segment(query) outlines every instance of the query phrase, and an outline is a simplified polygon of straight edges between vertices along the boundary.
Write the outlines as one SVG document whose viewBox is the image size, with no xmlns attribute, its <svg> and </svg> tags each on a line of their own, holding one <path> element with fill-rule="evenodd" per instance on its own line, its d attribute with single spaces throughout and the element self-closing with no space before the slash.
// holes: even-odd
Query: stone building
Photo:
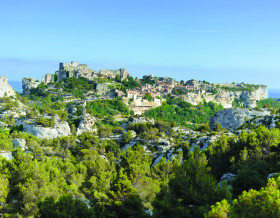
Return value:
<svg viewBox="0 0 280 218">
<path fill-rule="evenodd" d="M 65 78 L 76 77 L 76 78 L 80 77 L 85 78 L 89 80 L 93 80 L 94 78 L 98 78 L 102 77 L 112 79 L 116 78 L 117 74 L 119 76 L 121 80 L 125 80 L 126 79 L 130 76 L 127 71 L 123 68 L 122 68 L 118 70 L 112 70 L 102 69 L 98 72 L 88 68 L 86 64 L 78 64 L 78 61 L 74 61 L 70 63 L 60 63 L 59 66 L 59 70 L 54 73 L 56 74 L 47 74 L 42 78 L 42 82 L 46 84 L 50 82 L 60 81 L 61 80 Z"/>
</svg>

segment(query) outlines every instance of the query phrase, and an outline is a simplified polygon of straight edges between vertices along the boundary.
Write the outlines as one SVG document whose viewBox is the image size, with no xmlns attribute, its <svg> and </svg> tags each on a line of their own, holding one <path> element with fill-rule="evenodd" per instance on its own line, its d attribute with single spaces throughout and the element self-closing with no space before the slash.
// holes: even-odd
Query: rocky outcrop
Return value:
<svg viewBox="0 0 280 218">
<path fill-rule="evenodd" d="M 210 118 L 210 123 L 209 123 L 211 130 L 215 130 L 217 123 L 221 124 L 221 127 L 225 128 L 232 132 L 234 131 L 243 124 L 248 121 L 256 117 L 270 115 L 270 112 L 267 110 L 261 109 L 263 110 L 257 109 L 259 110 L 254 109 L 236 108 L 232 108 L 230 109 L 225 109 L 217 112 L 214 116 Z"/>
<path fill-rule="evenodd" d="M 278 127 L 276 128 L 279 128 L 280 126 L 280 116 L 279 112 L 278 114 L 270 115 L 259 117 L 254 118 L 250 120 L 244 124 L 243 123 L 244 128 L 241 128 L 247 130 L 248 130 L 252 128 L 254 129 L 261 125 L 265 126 L 265 127 L 270 129 Z"/>
<path fill-rule="evenodd" d="M 6 76 L 0 76 L 0 98 L 5 97 L 16 96 L 16 93 L 13 88 L 9 85 L 7 81 L 8 79 L 8 77 Z"/>
<path fill-rule="evenodd" d="M 183 99 L 188 102 L 194 105 L 197 105 L 202 102 L 205 98 L 206 102 L 212 101 L 218 104 L 220 104 L 225 108 L 231 108 L 233 103 L 235 99 L 239 99 L 242 103 L 241 107 L 242 106 L 248 108 L 252 108 L 256 107 L 256 102 L 263 99 L 267 99 L 268 97 L 268 90 L 267 86 L 261 85 L 260 85 L 255 89 L 251 91 L 230 91 L 222 89 L 219 89 L 217 93 L 216 94 L 210 93 L 203 93 L 199 91 L 194 92 L 190 92 L 183 96 Z"/>
<path fill-rule="evenodd" d="M 99 84 L 96 84 L 96 93 L 99 95 L 106 95 L 109 91 L 110 93 L 110 88 L 105 84 L 101 83 L 97 83 Z"/>
<path fill-rule="evenodd" d="M 23 78 L 22 81 L 22 85 L 23 93 L 24 95 L 28 95 L 30 94 L 30 90 L 33 88 L 37 88 L 40 83 L 39 81 L 33 78 Z"/>
<path fill-rule="evenodd" d="M 13 159 L 12 152 L 2 151 L 0 151 L 0 157 L 3 157 L 7 159 L 8 160 L 9 160 Z"/>
<path fill-rule="evenodd" d="M 47 74 L 43 76 L 42 79 L 42 83 L 43 83 L 47 84 L 51 82 L 55 82 L 55 74 Z"/>
<path fill-rule="evenodd" d="M 20 139 L 14 138 L 12 142 L 14 147 L 14 148 L 18 148 L 18 147 L 22 149 L 23 151 L 27 150 L 26 143 L 25 139 Z"/>
<path fill-rule="evenodd" d="M 90 116 L 90 114 L 84 114 L 81 118 L 79 125 L 77 129 L 77 135 L 81 135 L 84 132 L 97 132 L 97 128 L 94 126 L 95 124 L 96 119 L 95 118 Z"/>
<path fill-rule="evenodd" d="M 131 118 L 128 122 L 126 122 L 123 123 L 119 126 L 124 128 L 125 129 L 126 129 L 130 123 L 136 124 L 143 123 L 152 123 L 154 126 L 155 122 L 153 118 L 149 119 L 151 118 L 141 117 L 135 117 Z"/>
<path fill-rule="evenodd" d="M 23 132 L 26 132 L 36 136 L 40 139 L 52 139 L 57 138 L 63 136 L 67 136 L 71 135 L 70 127 L 69 126 L 67 122 L 62 122 L 60 123 L 56 123 L 54 128 L 39 126 L 41 125 L 29 124 L 23 124 Z"/>
<path fill-rule="evenodd" d="M 0 103 L 0 119 L 4 120 L 6 116 L 7 117 L 14 116 L 12 117 L 17 118 L 21 116 L 26 116 L 26 109 L 25 105 L 21 102 L 15 99 L 8 99 L 12 102 L 14 102 L 14 105 L 12 106 L 11 107 L 12 103 L 8 108 L 4 105 L 7 103 Z"/>
</svg>

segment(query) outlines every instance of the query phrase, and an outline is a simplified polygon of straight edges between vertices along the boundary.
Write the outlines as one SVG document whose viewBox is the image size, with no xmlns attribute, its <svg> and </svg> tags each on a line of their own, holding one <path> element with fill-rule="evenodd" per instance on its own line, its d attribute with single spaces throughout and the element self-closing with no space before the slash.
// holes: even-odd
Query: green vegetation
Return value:
<svg viewBox="0 0 280 218">
<path fill-rule="evenodd" d="M 232 107 L 236 108 L 241 107 L 243 107 L 243 103 L 246 102 L 242 99 L 240 98 L 234 98 L 234 101 L 232 103 Z"/>
<path fill-rule="evenodd" d="M 149 77 L 145 76 L 147 77 L 144 77 L 141 81 L 142 83 L 147 84 L 154 85 L 155 81 L 156 80 L 150 80 Z"/>
<path fill-rule="evenodd" d="M 37 125 L 42 125 L 44 127 L 49 127 L 54 128 L 55 124 L 55 122 L 54 118 L 50 118 L 38 117 L 37 119 L 36 117 L 36 121 L 35 119 Z"/>
<path fill-rule="evenodd" d="M 153 101 L 154 98 L 152 97 L 151 93 L 146 93 L 143 97 L 143 99 L 145 99 L 149 101 Z"/>
<path fill-rule="evenodd" d="M 155 118 L 157 120 L 162 119 L 169 122 L 173 122 L 180 126 L 188 126 L 188 122 L 197 124 L 204 123 L 208 123 L 210 118 L 219 110 L 224 108 L 220 105 L 215 104 L 217 103 L 210 102 L 206 103 L 205 101 L 196 106 L 186 102 L 179 98 L 175 98 L 167 95 L 167 101 L 162 104 L 162 106 L 155 108 L 145 112 L 145 115 L 151 118 Z"/>
<path fill-rule="evenodd" d="M 41 84 L 38 88 L 31 90 L 31 96 L 27 97 L 20 96 L 16 97 L 26 105 L 27 112 L 26 117 L 37 124 L 46 127 L 54 127 L 56 116 L 62 121 L 68 121 L 72 135 L 53 139 L 41 139 L 23 132 L 23 125 L 16 126 L 16 116 L 4 116 L 0 131 L 0 215 L 6 217 L 205 217 L 278 217 L 280 212 L 280 179 L 279 175 L 280 163 L 280 123 L 273 130 L 263 126 L 255 127 L 236 135 L 227 134 L 220 124 L 216 125 L 215 131 L 210 132 L 209 119 L 223 106 L 204 101 L 195 106 L 171 95 L 166 96 L 166 101 L 160 106 L 145 113 L 146 117 L 155 118 L 155 122 L 142 119 L 136 120 L 137 116 L 132 117 L 133 113 L 121 99 L 90 101 L 84 109 L 83 102 L 68 103 L 60 102 L 63 94 L 82 99 L 88 91 L 94 91 L 95 82 L 111 82 L 110 88 L 116 88 L 125 91 L 139 86 L 139 82 L 130 77 L 122 82 L 118 75 L 114 81 L 106 78 L 99 78 L 92 82 L 79 78 L 70 78 L 52 83 L 50 87 Z M 94 127 L 96 132 L 85 132 L 77 136 L 77 128 L 84 110 L 96 118 Z M 20 107 L 19 103 L 10 98 L 1 98 L 3 111 Z M 278 102 L 270 99 L 258 102 L 259 107 L 278 108 Z M 26 150 L 14 147 L 13 139 L 24 139 Z M 202 139 L 212 140 L 205 151 L 198 149 L 205 146 Z M 234 176 L 226 182 L 221 181 L 221 177 L 227 173 Z M 185 128 L 172 128 L 177 126 L 191 127 L 198 131 L 194 133 Z M 235 99 L 233 106 L 240 107 L 243 102 L 239 99 Z M 154 84 L 154 80 L 149 80 L 147 76 L 142 82 Z M 143 98 L 152 101 L 152 97 L 149 92 Z M 4 152 L 11 152 L 13 158 L 9 160 L 2 157 L 11 155 Z M 259 86 L 246 85 L 248 90 Z M 203 80 L 205 88 L 211 84 Z M 268 179 L 268 175 L 273 173 L 273 178 Z M 164 151 L 170 145 L 171 149 Z M 198 146 L 193 148 L 194 142 Z M 182 94 L 176 89 L 177 94 Z M 191 147 L 194 152 L 189 152 Z M 270 124 L 271 120 L 265 121 Z M 135 144 L 125 150 L 129 146 Z"/>
<path fill-rule="evenodd" d="M 104 217 L 149 217 L 145 210 L 153 210 L 153 217 L 203 217 L 203 215 L 220 217 L 224 215 L 241 217 L 250 214 L 255 217 L 273 215 L 279 206 L 279 184 L 280 178 L 267 180 L 268 173 L 278 172 L 280 155 L 279 149 L 280 141 L 280 129 L 274 129 L 270 130 L 262 126 L 251 132 L 243 132 L 238 136 L 229 136 L 223 135 L 209 146 L 207 150 L 201 151 L 196 147 L 193 152 L 188 153 L 189 147 L 180 136 L 169 130 L 174 124 L 160 120 L 155 123 L 130 123 L 127 132 L 123 133 L 124 128 L 109 126 L 98 126 L 99 139 L 94 134 L 84 133 L 77 137 L 76 135 L 54 139 L 39 140 L 34 136 L 17 131 L 0 133 L 0 150 L 12 151 L 13 159 L 9 160 L 0 157 L 0 197 L 1 213 L 10 216 L 20 215 L 25 217 L 36 216 L 50 217 L 69 216 Z M 171 161 L 166 162 L 164 157 L 154 168 L 150 167 L 153 162 L 152 156 L 146 155 L 141 143 L 146 145 L 148 141 L 157 141 L 168 130 L 173 138 L 174 147 L 179 147 L 183 150 Z M 11 141 L 15 138 L 21 138 L 26 140 L 26 145 L 32 154 L 26 154 L 20 149 L 14 149 Z M 143 141 L 129 149 L 121 152 L 120 146 L 126 144 L 133 138 L 132 131 L 133 129 Z M 233 189 L 228 188 L 226 183 L 218 184 L 222 175 L 229 172 L 237 175 L 230 183 Z M 114 133 L 123 135 L 120 141 L 109 140 L 103 140 Z M 204 124 L 198 128 L 201 132 L 210 130 L 208 125 Z M 259 198 L 266 202 L 260 211 Z"/>
<path fill-rule="evenodd" d="M 173 88 L 175 89 L 172 90 L 173 94 L 178 95 L 185 95 L 186 93 L 186 91 L 178 89 Z"/>
<path fill-rule="evenodd" d="M 132 77 L 131 76 L 126 80 L 121 81 L 118 75 L 117 75 L 115 79 L 116 82 L 119 82 L 116 84 L 110 84 L 109 87 L 111 90 L 114 89 L 114 88 L 119 90 L 125 93 L 129 89 L 134 89 L 140 86 L 139 82 L 138 82 Z"/>
<path fill-rule="evenodd" d="M 266 217 L 278 217 L 279 215 L 280 197 L 279 199 L 280 185 L 280 177 L 276 178 L 278 179 L 270 178 L 266 186 L 259 191 L 252 189 L 245 191 L 236 199 L 232 201 L 223 200 L 217 203 L 211 207 L 211 211 L 206 214 L 206 217 Z"/>
<path fill-rule="evenodd" d="M 257 102 L 257 107 L 262 108 L 275 108 L 280 109 L 280 102 L 274 99 L 270 98 L 262 100 L 261 100 Z"/>
<path fill-rule="evenodd" d="M 107 116 L 118 115 L 116 114 L 128 115 L 130 114 L 129 109 L 121 100 L 113 99 L 115 100 L 100 100 L 89 102 L 86 107 L 87 112 L 94 116 L 101 118 L 103 118 Z"/>
<path fill-rule="evenodd" d="M 217 182 L 210 172 L 210 170 L 207 166 L 207 160 L 205 155 L 196 148 L 189 156 L 187 160 L 179 167 L 175 168 L 174 177 L 171 178 L 166 188 L 161 189 L 161 192 L 157 196 L 154 203 L 155 213 L 155 217 L 203 217 L 204 213 L 208 211 L 211 204 L 223 199 L 231 200 L 231 193 L 225 185 L 217 186 Z"/>
<path fill-rule="evenodd" d="M 246 91 L 251 92 L 261 87 L 261 85 L 247 84 L 242 83 L 242 86 L 238 86 L 238 85 L 233 87 L 223 86 L 217 86 L 217 88 L 220 88 L 227 91 Z"/>
</svg>

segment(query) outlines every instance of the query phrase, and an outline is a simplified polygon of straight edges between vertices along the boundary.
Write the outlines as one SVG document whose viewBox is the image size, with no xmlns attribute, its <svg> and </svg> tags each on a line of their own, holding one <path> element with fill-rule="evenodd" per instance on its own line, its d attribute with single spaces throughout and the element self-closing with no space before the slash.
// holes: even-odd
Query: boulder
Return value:
<svg viewBox="0 0 280 218">
<path fill-rule="evenodd" d="M 70 136 L 71 134 L 70 128 L 67 122 L 62 122 L 60 123 L 56 123 L 54 128 L 39 126 L 41 125 L 29 124 L 23 124 L 23 132 L 26 132 L 31 134 L 34 135 L 40 139 L 52 139 L 57 138 L 63 136 Z"/>
<path fill-rule="evenodd" d="M 16 96 L 16 93 L 13 88 L 9 85 L 7 81 L 8 79 L 8 77 L 6 76 L 0 76 L 0 98 L 5 97 Z"/>
</svg>

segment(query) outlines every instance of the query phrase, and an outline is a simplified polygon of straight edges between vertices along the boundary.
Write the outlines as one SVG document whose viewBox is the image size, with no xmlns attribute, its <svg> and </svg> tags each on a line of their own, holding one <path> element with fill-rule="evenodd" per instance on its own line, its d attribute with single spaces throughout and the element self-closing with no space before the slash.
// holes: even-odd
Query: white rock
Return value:
<svg viewBox="0 0 280 218">
<path fill-rule="evenodd" d="M 67 122 L 62 122 L 60 123 L 56 123 L 54 128 L 47 127 L 43 127 L 38 125 L 30 124 L 32 125 L 27 124 L 23 124 L 23 132 L 26 132 L 36 136 L 40 139 L 52 139 L 57 138 L 63 136 L 70 136 L 71 134 L 70 128 Z"/>
<path fill-rule="evenodd" d="M 24 151 L 28 149 L 26 146 L 26 142 L 25 139 L 20 139 L 14 138 L 12 142 L 14 147 L 16 148 L 19 147 Z"/>
<path fill-rule="evenodd" d="M 0 76 L 0 96 L 1 98 L 4 97 L 16 96 L 16 93 L 13 88 L 9 85 L 7 81 L 8 79 L 8 77 L 6 76 Z"/>
<path fill-rule="evenodd" d="M 7 160 L 11 160 L 13 157 L 11 152 L 1 151 L 0 152 L 0 156 L 1 156 L 7 159 Z"/>
<path fill-rule="evenodd" d="M 84 114 L 81 118 L 79 125 L 77 129 L 77 135 L 81 135 L 84 132 L 97 132 L 97 129 L 95 128 L 93 128 L 96 120 L 93 116 L 92 118 L 89 114 Z"/>
</svg>

